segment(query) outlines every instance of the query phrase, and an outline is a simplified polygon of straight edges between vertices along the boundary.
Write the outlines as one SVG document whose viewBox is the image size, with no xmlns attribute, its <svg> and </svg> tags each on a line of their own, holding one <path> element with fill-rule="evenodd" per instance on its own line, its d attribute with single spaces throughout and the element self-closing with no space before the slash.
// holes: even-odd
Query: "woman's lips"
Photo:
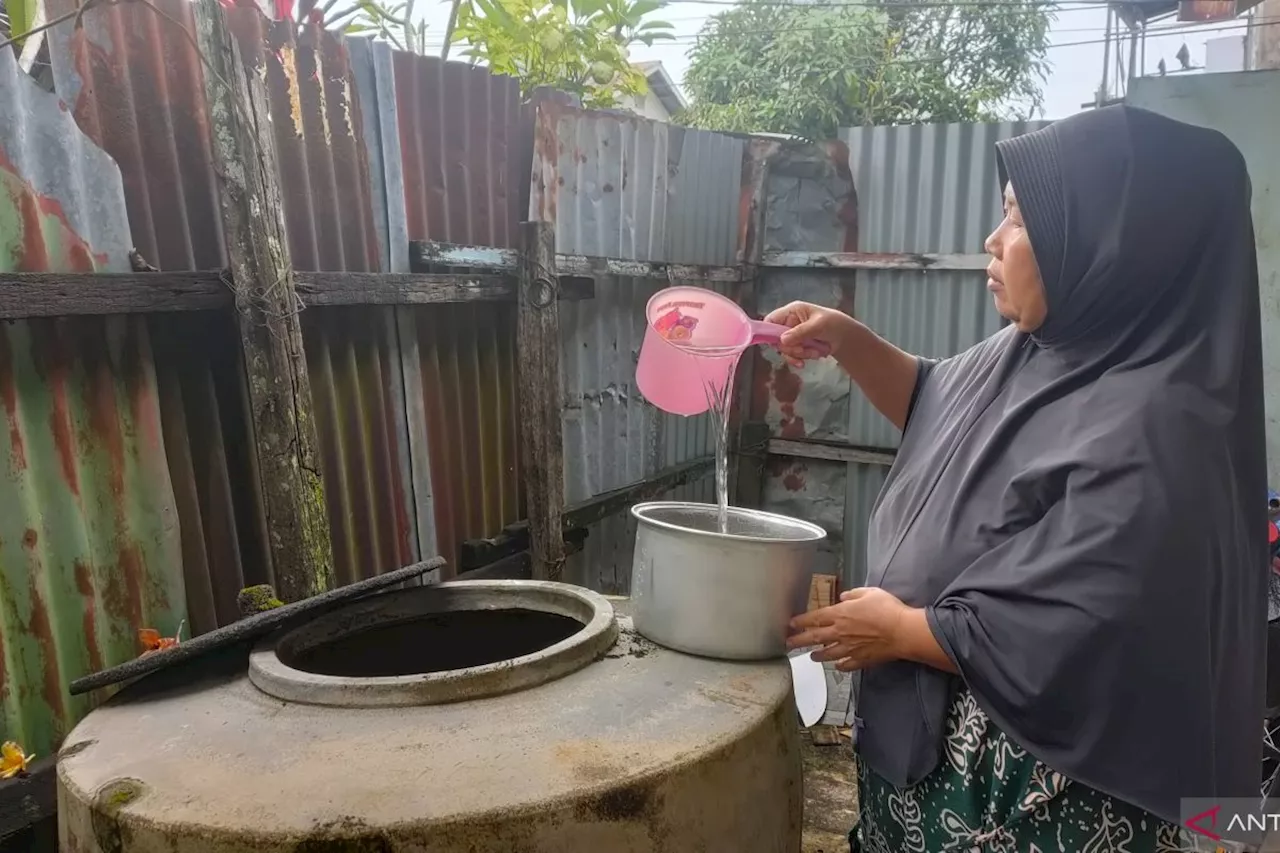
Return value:
<svg viewBox="0 0 1280 853">
<path fill-rule="evenodd" d="M 986 270 L 988 274 L 987 285 L 988 290 L 993 292 L 1003 288 L 1003 283 L 996 277 L 994 267 L 994 262 L 988 266 Z"/>
</svg>

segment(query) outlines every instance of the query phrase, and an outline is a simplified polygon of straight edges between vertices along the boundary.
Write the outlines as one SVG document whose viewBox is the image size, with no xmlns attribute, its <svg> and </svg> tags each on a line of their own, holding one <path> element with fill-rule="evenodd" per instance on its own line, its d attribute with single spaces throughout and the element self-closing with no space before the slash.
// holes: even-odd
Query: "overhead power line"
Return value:
<svg viewBox="0 0 1280 853">
<path fill-rule="evenodd" d="M 1210 34 L 1248 28 L 1251 24 L 1248 20 L 1234 23 L 1218 25 L 1208 25 L 1197 22 L 1148 28 L 1145 32 L 1147 39 L 1195 33 Z M 832 30 L 850 29 L 858 25 L 849 25 L 849 27 L 811 27 L 778 29 L 738 30 L 730 31 L 726 35 L 734 36 L 782 34 L 800 32 L 828 32 Z M 654 44 L 686 44 L 708 37 L 704 32 L 679 34 Z M 1106 44 L 1107 38 L 1052 43 L 1045 46 L 1049 50 L 1063 48 Z M 1280 16 L 1254 17 L 1252 26 L 1271 26 L 1280 23 Z M 1107 32 L 1105 27 L 1063 29 L 1054 32 L 1103 33 Z M 1005 52 L 997 52 L 989 55 L 1004 55 L 1024 52 L 1025 48 L 1018 47 Z M 946 57 L 939 58 L 919 61 L 937 61 Z M 885 60 L 890 63 L 900 60 Z M 427 46 L 432 47 L 433 43 L 429 42 Z M 437 47 L 443 43 L 435 43 Z"/>
</svg>

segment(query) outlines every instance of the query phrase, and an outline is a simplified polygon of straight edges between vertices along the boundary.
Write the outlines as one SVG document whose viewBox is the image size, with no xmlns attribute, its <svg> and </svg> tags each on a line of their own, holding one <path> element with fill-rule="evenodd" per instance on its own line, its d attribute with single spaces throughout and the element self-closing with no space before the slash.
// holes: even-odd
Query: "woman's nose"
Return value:
<svg viewBox="0 0 1280 853">
<path fill-rule="evenodd" d="M 999 254 L 997 250 L 999 245 L 997 238 L 998 231 L 993 231 L 986 239 L 984 242 L 984 249 L 986 252 L 994 257 L 999 258 Z"/>
</svg>

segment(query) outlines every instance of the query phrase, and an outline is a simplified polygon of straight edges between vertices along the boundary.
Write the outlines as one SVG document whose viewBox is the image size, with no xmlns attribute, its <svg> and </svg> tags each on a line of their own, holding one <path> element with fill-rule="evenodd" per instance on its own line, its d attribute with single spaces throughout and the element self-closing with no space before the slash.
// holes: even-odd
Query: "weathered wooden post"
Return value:
<svg viewBox="0 0 1280 853">
<path fill-rule="evenodd" d="M 555 265 L 554 227 L 549 222 L 526 222 L 521 225 L 522 243 L 518 287 L 518 327 L 517 344 L 521 454 L 525 480 L 533 579 L 560 580 L 566 558 L 562 524 L 564 486 L 559 327 L 559 288 Z"/>
<path fill-rule="evenodd" d="M 299 318 L 302 305 L 296 291 L 285 234 L 275 149 L 263 70 L 245 67 L 217 0 L 198 0 L 195 17 L 198 43 L 205 62 L 203 70 L 215 167 L 249 395 L 254 440 L 276 589 L 284 601 L 295 601 L 332 588 L 335 582 L 329 524 L 317 455 L 317 438 Z"/>
</svg>

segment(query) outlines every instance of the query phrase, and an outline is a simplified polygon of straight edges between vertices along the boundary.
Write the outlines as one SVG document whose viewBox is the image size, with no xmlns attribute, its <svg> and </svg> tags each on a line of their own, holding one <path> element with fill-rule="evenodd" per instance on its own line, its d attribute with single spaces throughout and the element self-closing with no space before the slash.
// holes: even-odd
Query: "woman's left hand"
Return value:
<svg viewBox="0 0 1280 853">
<path fill-rule="evenodd" d="M 866 587 L 844 591 L 839 603 L 797 616 L 791 622 L 791 627 L 796 633 L 787 641 L 790 649 L 818 646 L 823 647 L 811 655 L 818 662 L 837 661 L 836 669 L 848 672 L 903 658 L 902 629 L 904 618 L 913 610 L 892 594 L 880 588 Z"/>
</svg>

